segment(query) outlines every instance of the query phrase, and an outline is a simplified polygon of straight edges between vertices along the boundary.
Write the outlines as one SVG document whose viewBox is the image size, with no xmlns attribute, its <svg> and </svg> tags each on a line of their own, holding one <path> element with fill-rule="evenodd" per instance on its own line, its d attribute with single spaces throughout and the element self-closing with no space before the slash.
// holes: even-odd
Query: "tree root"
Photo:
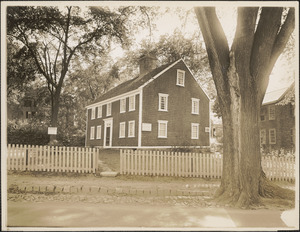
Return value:
<svg viewBox="0 0 300 232">
<path fill-rule="evenodd" d="M 233 207 L 240 208 L 244 209 L 255 208 L 259 206 L 265 206 L 264 202 L 268 204 L 269 200 L 266 199 L 278 199 L 289 202 L 288 204 L 293 204 L 295 196 L 295 192 L 289 189 L 285 189 L 279 186 L 267 179 L 264 174 L 260 177 L 258 193 L 248 193 L 239 189 L 230 188 L 229 185 L 225 187 L 221 185 L 214 195 L 214 200 L 220 205 Z"/>
<path fill-rule="evenodd" d="M 295 192 L 294 191 L 289 189 L 285 189 L 275 184 L 266 178 L 265 175 L 262 175 L 261 179 L 260 177 L 259 190 L 259 195 L 264 198 L 276 198 L 290 200 L 294 200 L 295 196 Z"/>
</svg>

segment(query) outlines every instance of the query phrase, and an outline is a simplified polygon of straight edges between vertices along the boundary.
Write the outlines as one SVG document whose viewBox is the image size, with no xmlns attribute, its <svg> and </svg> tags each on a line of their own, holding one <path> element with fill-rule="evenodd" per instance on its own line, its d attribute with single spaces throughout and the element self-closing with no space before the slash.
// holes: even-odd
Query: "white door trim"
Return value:
<svg viewBox="0 0 300 232">
<path fill-rule="evenodd" d="M 113 129 L 113 118 L 108 118 L 103 120 L 104 122 L 104 132 L 103 147 L 106 148 L 110 148 L 112 145 L 112 139 L 113 133 L 112 135 Z M 110 139 L 109 144 L 110 145 L 106 146 L 106 135 L 107 127 L 110 127 Z"/>
</svg>

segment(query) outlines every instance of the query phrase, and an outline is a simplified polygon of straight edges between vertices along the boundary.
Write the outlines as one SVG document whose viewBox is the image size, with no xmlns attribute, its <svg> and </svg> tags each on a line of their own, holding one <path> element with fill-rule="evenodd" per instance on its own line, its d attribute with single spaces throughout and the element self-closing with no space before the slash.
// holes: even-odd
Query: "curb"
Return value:
<svg viewBox="0 0 300 232">
<path fill-rule="evenodd" d="M 136 188 L 124 187 L 126 188 L 120 187 L 116 187 L 112 188 L 96 186 L 79 186 L 81 187 L 75 186 L 52 186 L 54 185 L 34 186 L 28 185 L 18 186 L 14 185 L 9 187 L 7 193 L 19 193 L 54 194 L 76 194 L 80 193 L 89 194 L 96 194 L 119 195 L 126 195 L 149 196 L 191 196 L 195 197 L 200 196 L 205 196 L 209 197 L 214 193 L 211 190 L 212 187 L 206 187 L 202 190 L 186 189 L 185 190 L 156 188 L 148 189 Z"/>
</svg>

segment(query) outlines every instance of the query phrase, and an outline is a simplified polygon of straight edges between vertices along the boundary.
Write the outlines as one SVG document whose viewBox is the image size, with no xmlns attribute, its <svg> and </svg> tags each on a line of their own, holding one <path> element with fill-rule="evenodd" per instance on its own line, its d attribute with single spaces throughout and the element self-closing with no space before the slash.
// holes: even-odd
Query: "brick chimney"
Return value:
<svg viewBox="0 0 300 232">
<path fill-rule="evenodd" d="M 145 54 L 140 57 L 139 60 L 139 66 L 140 76 L 143 76 L 151 71 L 156 68 L 157 63 L 157 59 L 153 52 L 152 52 Z"/>
</svg>

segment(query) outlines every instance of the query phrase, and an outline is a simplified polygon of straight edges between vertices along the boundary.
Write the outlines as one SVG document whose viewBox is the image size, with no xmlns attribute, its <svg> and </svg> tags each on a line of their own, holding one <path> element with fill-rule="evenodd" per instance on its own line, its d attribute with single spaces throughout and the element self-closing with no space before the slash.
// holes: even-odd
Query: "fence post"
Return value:
<svg viewBox="0 0 300 232">
<path fill-rule="evenodd" d="M 150 150 L 149 155 L 149 173 L 152 177 L 153 173 L 154 168 L 153 170 L 153 164 L 152 159 L 153 161 L 153 155 L 152 150 Z"/>
<path fill-rule="evenodd" d="M 148 169 L 149 171 L 148 167 L 149 163 L 147 162 L 149 162 L 148 158 L 149 160 L 148 150 L 146 150 L 145 153 L 145 175 L 148 175 Z"/>
<path fill-rule="evenodd" d="M 124 150 L 120 149 L 120 174 L 123 174 L 123 151 Z"/>
</svg>

